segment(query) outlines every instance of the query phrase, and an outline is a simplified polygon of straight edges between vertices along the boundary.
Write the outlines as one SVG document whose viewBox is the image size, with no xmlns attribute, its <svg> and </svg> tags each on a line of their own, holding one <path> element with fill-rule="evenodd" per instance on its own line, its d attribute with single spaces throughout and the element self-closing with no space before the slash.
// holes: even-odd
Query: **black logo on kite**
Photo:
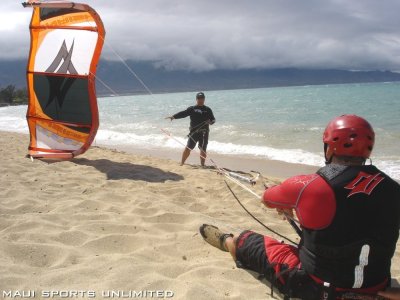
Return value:
<svg viewBox="0 0 400 300">
<path fill-rule="evenodd" d="M 47 76 L 47 77 L 49 84 L 49 95 L 47 103 L 45 107 L 46 108 L 55 100 L 57 100 L 57 102 L 60 108 L 63 106 L 64 100 L 68 91 L 69 90 L 76 79 L 77 78 L 68 78 L 57 76 Z"/>
<path fill-rule="evenodd" d="M 67 93 L 76 79 L 77 78 L 67 78 L 60 76 L 47 76 L 49 84 L 49 94 L 47 102 L 45 108 L 47 108 L 52 104 L 54 100 L 57 100 L 58 105 L 61 109 Z M 68 74 L 77 75 L 78 73 L 73 64 L 71 60 L 74 47 L 74 40 L 72 43 L 70 50 L 68 51 L 65 40 L 64 40 L 57 55 L 51 64 L 47 69 L 46 72 L 51 73 L 64 74 Z"/>
<path fill-rule="evenodd" d="M 57 55 L 51 64 L 46 70 L 46 72 L 68 74 L 66 73 L 77 75 L 78 73 L 75 68 L 71 60 L 74 46 L 74 40 L 73 42 L 69 51 L 68 51 L 65 40 L 64 40 L 59 51 Z M 63 63 L 61 65 L 61 63 L 63 59 Z"/>
</svg>

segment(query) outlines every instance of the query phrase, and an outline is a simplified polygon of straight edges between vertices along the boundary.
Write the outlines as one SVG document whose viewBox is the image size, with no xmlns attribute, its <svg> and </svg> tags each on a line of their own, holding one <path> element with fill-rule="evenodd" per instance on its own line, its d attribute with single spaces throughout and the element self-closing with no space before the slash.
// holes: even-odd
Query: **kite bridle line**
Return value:
<svg viewBox="0 0 400 300">
<path fill-rule="evenodd" d="M 226 177 L 233 182 L 242 187 L 242 188 L 250 193 L 259 199 L 261 199 L 261 196 L 257 195 L 257 194 L 247 187 L 237 179 L 231 176 L 228 171 L 223 168 L 219 167 L 213 159 L 202 155 L 201 151 L 198 153 L 201 158 L 206 159 L 208 158 L 209 160 L 217 170 L 218 172 Z M 192 150 L 186 145 L 180 141 L 175 137 L 168 131 L 166 129 L 160 128 L 160 130 L 170 138 L 174 140 L 183 146 L 187 149 Z M 249 180 L 245 182 L 251 183 L 251 179 L 247 179 Z"/>
<path fill-rule="evenodd" d="M 196 133 L 202 129 L 202 127 L 203 127 L 208 124 L 208 123 L 207 119 L 206 121 L 204 121 L 197 125 L 192 128 L 190 128 L 190 133 L 188 135 Z"/>
<path fill-rule="evenodd" d="M 116 92 L 108 85 L 101 79 L 95 74 L 91 72 L 90 73 L 91 75 L 95 77 L 95 79 L 99 80 L 100 83 L 115 95 L 118 95 L 119 96 L 117 92 Z"/>
<path fill-rule="evenodd" d="M 228 172 L 224 169 L 218 166 L 212 158 L 208 158 L 211 162 L 218 171 L 228 179 L 232 181 L 254 196 L 260 201 L 262 197 L 243 184 L 235 178 L 238 174 L 234 177 Z M 296 245 L 298 244 L 288 238 L 278 233 L 267 226 L 263 223 L 247 210 L 245 206 L 244 206 L 236 195 L 230 187 L 226 181 L 225 182 L 228 188 L 241 207 L 255 220 L 268 230 Z M 298 225 L 299 221 L 294 218 L 287 213 L 283 211 L 283 213 L 286 219 L 291 226 L 300 237 L 302 236 L 302 231 Z M 174 137 L 173 137 L 171 133 L 164 129 L 161 129 L 167 136 L 173 139 L 182 145 L 187 149 L 191 150 L 189 147 Z M 200 158 L 206 159 L 201 152 L 199 152 Z M 255 182 L 249 179 L 247 182 L 252 184 Z M 191 136 L 189 133 L 189 138 L 196 142 Z M 260 175 L 260 172 L 257 176 L 257 179 Z"/>
<path fill-rule="evenodd" d="M 237 179 L 230 176 L 228 172 L 224 169 L 219 167 L 211 157 L 208 157 L 210 161 L 218 171 L 228 179 L 244 189 L 246 191 L 250 193 L 254 196 L 260 201 L 262 196 L 257 194 L 256 193 L 243 184 Z M 132 69 L 125 61 L 115 50 L 112 46 L 105 42 L 104 38 L 100 36 L 104 43 L 119 59 L 128 70 L 143 86 L 150 96 L 154 97 L 154 95 L 151 91 L 139 76 Z M 284 238 L 294 244 L 298 244 L 273 230 L 264 224 L 251 214 L 240 201 L 228 184 L 224 181 L 232 194 L 241 206 L 248 214 L 265 228 L 283 238 Z M 293 218 L 286 213 L 284 214 L 289 223 L 301 237 L 301 230 L 296 224 L 298 221 Z M 187 149 L 192 150 L 177 139 L 169 132 L 166 129 L 154 126 L 159 129 L 170 138 L 171 138 L 183 145 Z M 102 79 L 98 80 L 108 89 L 114 94 L 119 95 L 107 85 L 106 85 Z M 207 159 L 207 157 L 203 156 L 201 152 L 199 154 L 202 159 Z M 92 73 L 91 74 L 96 78 L 100 78 Z M 193 140 L 193 139 L 189 133 L 189 137 Z M 201 125 L 204 126 L 205 124 Z"/>
<path fill-rule="evenodd" d="M 295 245 L 297 245 L 297 243 L 267 226 L 251 213 L 242 203 L 225 180 L 224 181 L 233 196 L 239 204 L 245 211 L 248 214 L 256 221 L 269 231 L 279 236 L 280 237 L 285 239 Z M 210 158 L 209 159 L 217 170 L 228 179 L 235 183 L 254 196 L 260 201 L 262 196 L 257 194 L 238 180 L 230 175 L 225 169 L 221 168 Z M 301 237 L 302 231 L 296 223 L 300 223 L 292 217 L 287 213 L 283 212 L 286 219 L 297 234 Z M 172 136 L 172 134 L 164 129 L 161 129 L 167 136 L 175 140 L 179 143 L 185 147 L 190 150 L 189 148 L 176 138 Z M 200 152 L 199 154 L 202 158 L 206 159 Z"/>
<path fill-rule="evenodd" d="M 297 245 L 297 243 L 285 236 L 279 233 L 271 228 L 267 226 L 256 217 L 250 212 L 247 209 L 241 202 L 237 196 L 229 185 L 225 179 L 224 181 L 227 187 L 234 197 L 241 207 L 256 221 L 265 228 L 271 232 L 282 238 L 283 238 L 295 245 Z M 297 228 L 297 225 L 296 226 Z"/>
</svg>

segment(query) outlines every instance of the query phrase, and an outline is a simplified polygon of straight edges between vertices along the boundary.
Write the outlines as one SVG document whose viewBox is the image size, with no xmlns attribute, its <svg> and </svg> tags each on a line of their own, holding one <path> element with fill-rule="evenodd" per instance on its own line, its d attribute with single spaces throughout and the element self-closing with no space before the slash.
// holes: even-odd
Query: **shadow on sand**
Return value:
<svg viewBox="0 0 400 300">
<path fill-rule="evenodd" d="M 91 160 L 84 158 L 78 158 L 73 160 L 73 162 L 79 165 L 83 165 L 93 167 L 107 175 L 107 180 L 119 180 L 123 179 L 138 180 L 155 183 L 162 183 L 169 180 L 174 181 L 179 181 L 184 179 L 184 177 L 175 173 L 171 172 L 166 172 L 160 169 L 149 166 L 129 163 L 111 161 L 107 159 L 103 159 Z"/>
</svg>

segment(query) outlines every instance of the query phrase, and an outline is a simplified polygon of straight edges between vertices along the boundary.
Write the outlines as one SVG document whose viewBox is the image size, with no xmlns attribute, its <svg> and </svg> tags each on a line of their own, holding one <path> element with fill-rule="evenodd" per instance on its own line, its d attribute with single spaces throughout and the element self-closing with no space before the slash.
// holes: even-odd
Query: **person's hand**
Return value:
<svg viewBox="0 0 400 300">
<path fill-rule="evenodd" d="M 169 116 L 169 117 L 164 118 L 166 119 L 170 119 L 171 122 L 174 118 L 173 116 Z"/>
<path fill-rule="evenodd" d="M 294 213 L 292 208 L 284 209 L 280 208 L 276 208 L 278 215 L 282 216 L 283 221 L 284 220 L 288 219 L 286 218 L 293 219 L 294 217 Z M 263 204 L 268 208 L 274 208 L 267 203 L 267 202 L 264 201 L 263 195 L 261 198 L 262 205 Z"/>
<path fill-rule="evenodd" d="M 295 218 L 294 217 L 293 209 L 285 209 L 277 208 L 278 215 L 282 216 L 285 221 L 287 218 L 291 219 Z"/>
<path fill-rule="evenodd" d="M 262 204 L 263 204 L 268 208 L 275 208 L 269 204 L 269 203 L 264 200 L 264 194 L 263 196 L 262 194 L 261 199 Z"/>
<path fill-rule="evenodd" d="M 261 197 L 261 202 L 268 208 L 272 208 L 268 203 L 264 201 L 264 199 L 265 191 Z M 265 190 L 266 190 L 276 185 L 274 184 L 270 184 L 264 183 L 264 186 Z"/>
<path fill-rule="evenodd" d="M 275 186 L 277 185 L 275 184 L 269 183 L 265 183 L 263 184 L 265 189 L 266 190 Z"/>
</svg>

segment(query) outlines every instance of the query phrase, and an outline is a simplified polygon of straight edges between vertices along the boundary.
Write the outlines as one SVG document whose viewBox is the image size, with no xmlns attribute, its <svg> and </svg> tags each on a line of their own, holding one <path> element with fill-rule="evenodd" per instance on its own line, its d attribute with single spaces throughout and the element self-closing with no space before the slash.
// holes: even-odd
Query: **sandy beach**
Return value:
<svg viewBox="0 0 400 300">
<path fill-rule="evenodd" d="M 85 154 L 70 161 L 32 161 L 26 157 L 29 136 L 23 134 L 0 132 L 1 156 L 0 179 L 0 291 L 36 291 L 36 299 L 42 299 L 42 291 L 95 291 L 97 299 L 107 298 L 101 293 L 109 291 L 171 291 L 176 299 L 269 299 L 270 288 L 263 282 L 258 280 L 255 274 L 236 267 L 229 255 L 214 248 L 205 243 L 198 232 L 199 226 L 204 223 L 211 223 L 231 232 L 249 229 L 270 234 L 246 214 L 226 188 L 223 177 L 211 169 L 202 169 L 194 165 L 179 166 L 178 159 L 169 159 L 171 155 L 163 154 L 158 157 L 139 153 L 135 154 L 98 147 L 93 147 Z M 292 239 L 297 239 L 296 234 L 287 223 L 279 218 L 276 212 L 267 210 L 253 197 L 235 185 L 231 186 L 249 210 L 270 226 Z M 220 158 L 222 165 L 245 171 L 249 164 L 269 166 L 261 168 L 268 182 L 279 182 L 278 178 L 314 169 L 304 166 L 291 166 L 277 162 L 256 161 L 242 162 Z M 392 266 L 392 276 L 400 282 L 400 247 L 398 246 Z M 262 189 L 261 181 L 254 190 L 261 195 Z M 190 162 L 197 164 L 198 157 L 194 157 Z M 88 298 L 87 295 L 75 298 Z"/>
</svg>

